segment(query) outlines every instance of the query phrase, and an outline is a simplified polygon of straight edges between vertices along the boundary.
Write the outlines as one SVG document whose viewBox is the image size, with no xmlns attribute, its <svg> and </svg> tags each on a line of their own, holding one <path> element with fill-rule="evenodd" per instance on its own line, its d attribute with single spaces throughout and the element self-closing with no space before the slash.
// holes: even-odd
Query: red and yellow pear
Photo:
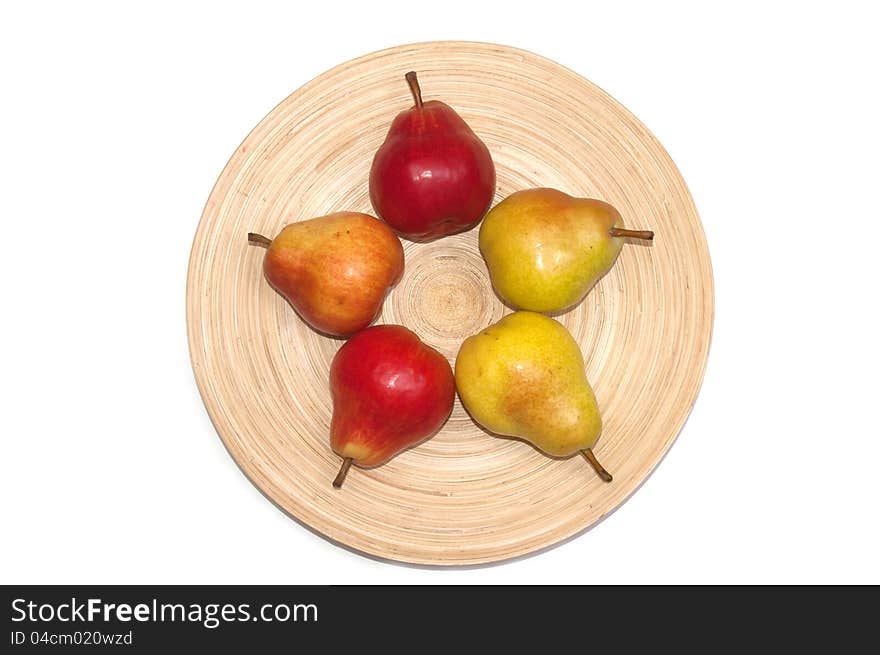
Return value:
<svg viewBox="0 0 880 655">
<path fill-rule="evenodd" d="M 263 267 L 266 279 L 291 305 L 305 322 L 318 331 L 335 337 L 347 337 L 369 326 L 378 315 L 388 291 L 399 281 L 404 269 L 404 255 L 400 240 L 384 223 L 367 214 L 352 212 L 338 212 L 326 216 L 292 223 L 284 227 L 274 240 L 252 232 L 247 236 L 251 244 L 267 247 Z"/>
</svg>

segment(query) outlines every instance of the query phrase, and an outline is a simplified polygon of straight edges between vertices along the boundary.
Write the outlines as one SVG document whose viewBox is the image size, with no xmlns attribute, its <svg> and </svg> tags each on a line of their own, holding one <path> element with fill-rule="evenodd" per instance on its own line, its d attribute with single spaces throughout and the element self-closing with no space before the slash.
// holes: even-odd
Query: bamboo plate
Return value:
<svg viewBox="0 0 880 655">
<path fill-rule="evenodd" d="M 277 106 L 238 147 L 209 197 L 194 240 L 187 287 L 188 336 L 195 377 L 211 419 L 231 455 L 253 483 L 288 514 L 333 541 L 381 558 L 431 565 L 458 565 L 493 562 L 543 549 L 593 526 L 638 488 L 674 441 L 696 398 L 705 367 L 713 319 L 713 282 L 705 236 L 687 187 L 666 151 L 639 121 L 599 88 L 558 64 L 523 50 L 483 43 L 431 42 L 386 49 L 345 63 L 309 82 Z M 571 194 L 601 198 L 618 207 L 629 227 L 650 228 L 658 234 L 652 246 L 626 245 L 616 265 L 577 308 L 559 317 L 580 343 L 606 425 L 595 452 L 615 478 L 611 484 L 602 483 L 582 458 L 551 460 L 521 441 L 492 437 L 474 425 L 459 403 L 439 435 L 374 470 L 353 469 L 341 491 L 330 487 L 341 460 L 329 449 L 330 396 L 327 379 L 331 359 L 342 342 L 320 336 L 307 327 L 261 277 L 262 249 L 247 246 L 248 230 L 272 236 L 286 223 L 346 209 L 371 213 L 367 171 L 394 115 L 412 104 L 403 73 L 417 70 L 425 98 L 451 103 L 488 145 L 497 167 L 496 202 L 517 189 L 553 186 Z M 426 244 L 405 243 L 406 272 L 389 296 L 379 322 L 404 324 L 453 361 L 460 341 L 509 312 L 493 294 L 474 231 Z"/>
</svg>

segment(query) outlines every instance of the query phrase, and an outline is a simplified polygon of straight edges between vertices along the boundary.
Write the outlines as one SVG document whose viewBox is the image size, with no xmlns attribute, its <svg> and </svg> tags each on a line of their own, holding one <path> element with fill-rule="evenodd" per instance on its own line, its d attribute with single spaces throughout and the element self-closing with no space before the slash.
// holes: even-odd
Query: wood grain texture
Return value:
<svg viewBox="0 0 880 655">
<path fill-rule="evenodd" d="M 498 45 L 464 42 L 430 42 L 391 48 L 339 65 L 299 89 L 274 109 L 238 147 L 210 194 L 193 243 L 187 286 L 188 335 L 195 376 L 210 417 L 229 452 L 251 481 L 284 511 L 327 538 L 372 556 L 420 564 L 457 565 L 493 562 L 547 548 L 596 524 L 639 487 L 676 438 L 697 396 L 708 353 L 714 310 L 711 266 L 702 226 L 684 181 L 663 147 L 635 117 L 600 89 L 568 69 L 532 53 Z M 315 334 L 262 278 L 263 249 L 247 246 L 249 230 L 272 236 L 286 223 L 344 210 L 372 212 L 367 193 L 370 162 L 394 116 L 412 103 L 404 72 L 417 70 L 425 99 L 441 99 L 454 107 L 488 145 L 497 167 L 496 202 L 517 189 L 549 185 L 571 194 L 602 199 L 619 208 L 628 227 L 653 229 L 657 236 L 651 246 L 626 245 L 616 265 L 578 307 L 559 317 L 580 343 L 606 426 L 594 451 L 615 479 L 603 484 L 581 457 L 555 461 L 517 440 L 494 438 L 475 426 L 458 401 L 449 422 L 436 437 L 374 470 L 353 469 L 341 491 L 330 486 L 340 463 L 327 442 L 332 405 L 327 380 L 331 359 L 342 342 Z M 453 361 L 461 340 L 510 312 L 493 294 L 474 231 L 426 244 L 405 243 L 406 268 L 402 281 L 389 295 L 379 322 L 404 324 Z"/>
</svg>

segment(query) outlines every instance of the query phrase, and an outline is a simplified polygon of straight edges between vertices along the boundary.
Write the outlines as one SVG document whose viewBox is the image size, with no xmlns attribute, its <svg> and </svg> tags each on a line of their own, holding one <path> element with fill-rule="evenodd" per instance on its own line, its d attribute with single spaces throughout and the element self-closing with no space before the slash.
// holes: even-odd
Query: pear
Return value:
<svg viewBox="0 0 880 655">
<path fill-rule="evenodd" d="M 356 212 L 338 212 L 333 214 L 289 224 L 273 239 L 254 233 L 248 233 L 248 243 L 266 248 L 263 264 L 264 276 L 273 288 L 286 299 L 303 320 L 318 332 L 335 337 L 348 337 L 370 325 L 380 313 L 386 294 L 401 278 L 404 268 L 404 253 L 400 241 L 385 223 L 369 215 Z"/>
<path fill-rule="evenodd" d="M 462 342 L 455 364 L 455 382 L 461 401 L 474 420 L 492 433 L 524 439 L 550 456 L 565 458 L 581 452 L 603 481 L 610 482 L 612 477 L 600 464 L 591 450 L 602 431 L 602 422 L 597 402 L 584 370 L 584 361 L 578 344 L 564 326 L 552 318 L 530 311 L 517 311 Z"/>
<path fill-rule="evenodd" d="M 337 351 L 330 366 L 330 387 L 333 399 L 333 412 L 330 430 L 330 442 L 333 449 L 344 460 L 332 486 L 341 487 L 351 465 L 369 469 L 383 464 L 399 453 L 427 439 L 440 429 L 452 411 L 455 394 L 453 372 L 446 357 L 422 341 L 415 333 L 400 325 L 378 325 L 358 332 Z"/>
<path fill-rule="evenodd" d="M 494 164 L 486 145 L 451 106 L 436 100 L 423 101 L 416 72 L 410 71 L 405 76 L 414 100 L 414 106 L 400 113 L 391 124 L 385 140 L 374 156 L 369 175 L 369 193 L 374 210 L 401 236 L 414 241 L 424 242 L 470 229 L 481 220 L 490 206 L 495 193 L 496 175 Z"/>
<path fill-rule="evenodd" d="M 574 197 L 554 189 L 538 188 L 516 192 L 495 206 L 484 219 L 479 232 L 479 246 L 487 265 L 494 288 L 503 301 L 513 308 L 552 313 L 563 311 L 579 303 L 597 281 L 609 271 L 620 253 L 625 238 L 652 240 L 654 232 L 624 229 L 621 215 L 613 206 L 600 200 Z"/>
</svg>

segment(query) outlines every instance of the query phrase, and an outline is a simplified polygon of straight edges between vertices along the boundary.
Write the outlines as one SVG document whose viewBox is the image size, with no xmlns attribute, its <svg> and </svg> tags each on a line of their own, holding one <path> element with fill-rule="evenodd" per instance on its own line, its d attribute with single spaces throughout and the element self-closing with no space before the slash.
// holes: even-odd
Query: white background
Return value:
<svg viewBox="0 0 880 655">
<path fill-rule="evenodd" d="M 878 426 L 878 271 L 880 160 L 877 22 L 863 3 L 735 3 L 721 10 L 708 3 L 555 2 L 530 3 L 445 0 L 431 2 L 205 3 L 5 3 L 0 13 L 0 172 L 2 255 L 0 522 L 0 583 L 724 583 L 880 582 L 880 430 Z M 717 314 L 707 376 L 690 420 L 662 465 L 633 498 L 594 530 L 541 555 L 483 569 L 430 570 L 375 561 L 334 546 L 295 523 L 270 504 L 234 465 L 207 418 L 191 374 L 185 332 L 185 280 L 191 239 L 212 184 L 241 139 L 274 105 L 312 77 L 352 57 L 397 44 L 434 39 L 466 39 L 510 44 L 542 54 L 579 72 L 622 102 L 659 137 L 688 181 L 707 233 L 715 273 Z"/>
</svg>

